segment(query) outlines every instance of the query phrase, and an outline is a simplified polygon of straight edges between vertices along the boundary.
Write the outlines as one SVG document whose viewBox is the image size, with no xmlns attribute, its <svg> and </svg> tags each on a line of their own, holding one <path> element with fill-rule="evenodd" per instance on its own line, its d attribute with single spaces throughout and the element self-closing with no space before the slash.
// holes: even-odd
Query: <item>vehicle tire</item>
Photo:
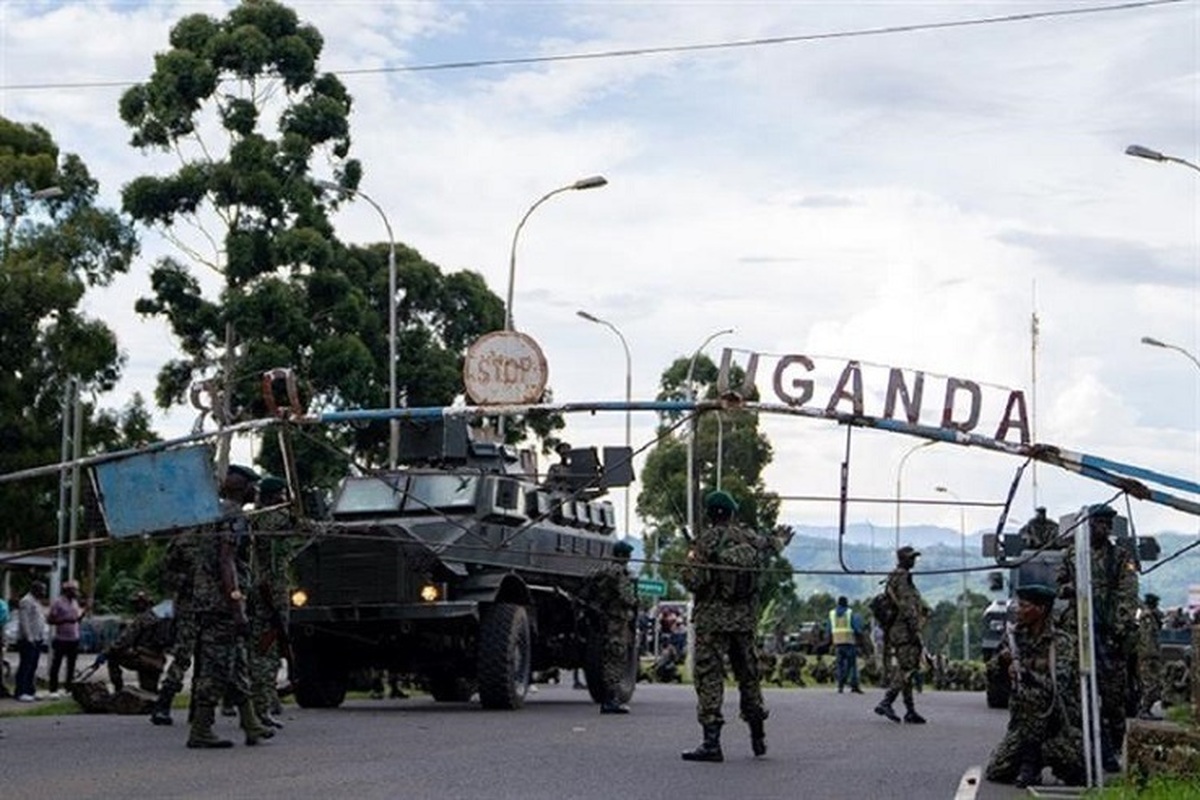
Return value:
<svg viewBox="0 0 1200 800">
<path fill-rule="evenodd" d="M 430 676 L 428 683 L 428 690 L 435 701 L 444 703 L 455 702 L 469 702 L 476 690 L 475 683 L 467 678 L 450 675 Z"/>
<path fill-rule="evenodd" d="M 516 709 L 522 706 L 529 686 L 531 663 L 531 634 L 527 611 L 523 606 L 509 603 L 497 603 L 486 611 L 481 620 L 477 659 L 480 703 L 486 709 Z"/>
<path fill-rule="evenodd" d="M 314 642 L 299 649 L 297 653 L 297 663 L 298 679 L 295 689 L 295 696 L 298 705 L 303 708 L 336 708 L 344 701 L 348 682 L 348 674 L 345 668 L 325 656 L 318 655 L 323 651 L 328 652 L 329 648 Z"/>
<path fill-rule="evenodd" d="M 622 704 L 629 702 L 635 690 L 639 665 L 636 638 L 632 636 L 626 637 L 627 649 L 624 662 L 625 668 L 617 685 L 613 686 L 606 685 L 603 666 L 607 635 L 602 629 L 588 636 L 584 668 L 588 692 L 593 702 L 599 704 L 611 698 Z"/>
</svg>

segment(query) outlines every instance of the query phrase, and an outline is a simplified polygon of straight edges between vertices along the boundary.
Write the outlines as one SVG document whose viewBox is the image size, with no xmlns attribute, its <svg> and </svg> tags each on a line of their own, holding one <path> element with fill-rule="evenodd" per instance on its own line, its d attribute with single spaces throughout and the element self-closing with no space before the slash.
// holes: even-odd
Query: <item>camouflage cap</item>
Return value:
<svg viewBox="0 0 1200 800">
<path fill-rule="evenodd" d="M 724 509 L 734 513 L 738 511 L 739 507 L 735 499 L 727 492 L 720 490 L 716 490 L 707 494 L 704 499 L 704 504 L 707 509 Z"/>
<path fill-rule="evenodd" d="M 626 541 L 622 540 L 617 542 L 613 546 L 612 551 L 613 557 L 629 557 L 633 552 L 633 546 Z"/>
<path fill-rule="evenodd" d="M 906 545 L 896 550 L 896 555 L 898 559 L 919 557 L 922 554 L 910 545 Z"/>
</svg>

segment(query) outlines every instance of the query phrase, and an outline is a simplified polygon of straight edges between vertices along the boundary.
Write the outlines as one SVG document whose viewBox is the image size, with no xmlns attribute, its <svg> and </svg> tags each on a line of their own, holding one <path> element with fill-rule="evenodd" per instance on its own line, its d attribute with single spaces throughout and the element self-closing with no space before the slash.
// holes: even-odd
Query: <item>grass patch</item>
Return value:
<svg viewBox="0 0 1200 800">
<path fill-rule="evenodd" d="M 1198 791 L 1194 781 L 1159 776 L 1142 785 L 1134 779 L 1126 777 L 1115 785 L 1087 791 L 1083 797 L 1095 800 L 1195 800 Z"/>
</svg>

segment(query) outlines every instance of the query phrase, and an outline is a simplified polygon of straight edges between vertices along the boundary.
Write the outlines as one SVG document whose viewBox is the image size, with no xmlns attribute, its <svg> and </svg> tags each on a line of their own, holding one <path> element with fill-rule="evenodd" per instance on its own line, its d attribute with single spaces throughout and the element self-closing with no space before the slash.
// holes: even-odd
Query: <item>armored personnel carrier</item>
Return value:
<svg viewBox="0 0 1200 800">
<path fill-rule="evenodd" d="M 297 702 L 308 709 L 340 706 L 352 671 L 365 668 L 391 669 L 419 678 L 438 702 L 465 702 L 477 694 L 483 708 L 514 709 L 523 705 L 533 670 L 584 668 L 591 699 L 629 701 L 636 684 L 636 639 L 631 634 L 628 664 L 618 686 L 606 685 L 602 667 L 603 629 L 578 595 L 587 576 L 609 558 L 617 538 L 614 510 L 602 495 L 633 480 L 628 447 L 571 449 L 546 480 L 538 481 L 532 455 L 495 443 L 473 441 L 464 421 L 448 418 L 425 424 L 404 421 L 398 470 L 345 479 L 334 497 L 327 523 L 293 560 L 295 586 L 289 628 L 298 666 Z"/>
</svg>

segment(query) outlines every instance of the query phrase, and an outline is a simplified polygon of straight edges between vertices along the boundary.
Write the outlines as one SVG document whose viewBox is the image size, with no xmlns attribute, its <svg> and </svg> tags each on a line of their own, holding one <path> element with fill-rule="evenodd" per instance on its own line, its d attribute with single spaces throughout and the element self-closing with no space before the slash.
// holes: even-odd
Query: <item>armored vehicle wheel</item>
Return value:
<svg viewBox="0 0 1200 800">
<path fill-rule="evenodd" d="M 429 678 L 428 689 L 435 702 L 468 702 L 476 690 L 474 682 L 466 678 L 449 675 L 436 675 Z"/>
<path fill-rule="evenodd" d="M 588 637 L 584 669 L 589 694 L 594 703 L 603 703 L 611 699 L 621 704 L 629 703 L 636 686 L 638 667 L 638 655 L 635 635 L 626 637 L 627 645 L 624 661 L 624 669 L 616 686 L 606 685 L 604 671 L 604 660 L 607 637 L 603 630 Z"/>
<path fill-rule="evenodd" d="M 334 708 L 340 706 L 345 697 L 348 679 L 346 668 L 331 661 L 327 655 L 322 657 L 320 643 L 312 643 L 302 648 L 297 654 L 298 681 L 295 690 L 295 695 L 298 705 L 303 708 Z"/>
<path fill-rule="evenodd" d="M 523 606 L 507 603 L 497 603 L 487 610 L 481 620 L 477 659 L 480 702 L 485 709 L 515 709 L 522 707 L 529 684 L 531 663 L 531 637 L 527 611 Z"/>
</svg>

